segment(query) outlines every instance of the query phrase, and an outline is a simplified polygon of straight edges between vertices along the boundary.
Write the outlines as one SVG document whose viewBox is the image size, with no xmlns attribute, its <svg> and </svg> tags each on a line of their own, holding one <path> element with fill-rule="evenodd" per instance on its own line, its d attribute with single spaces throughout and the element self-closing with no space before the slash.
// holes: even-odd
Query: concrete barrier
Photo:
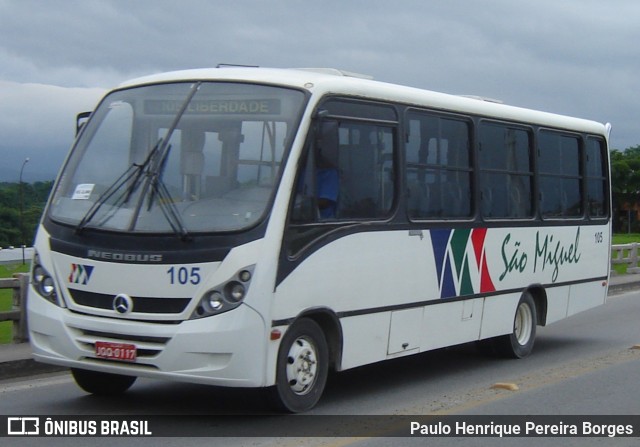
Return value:
<svg viewBox="0 0 640 447">
<path fill-rule="evenodd" d="M 640 244 L 636 243 L 629 243 L 631 244 L 612 245 L 611 250 L 611 260 L 612 266 L 624 264 L 627 265 L 627 274 L 635 274 L 640 273 L 640 268 L 638 265 L 639 260 L 638 255 L 638 249 Z"/>
<path fill-rule="evenodd" d="M 19 343 L 28 341 L 28 328 L 26 314 L 24 311 L 26 307 L 27 294 L 29 282 L 29 275 L 24 273 L 19 273 L 10 278 L 0 278 L 0 289 L 13 289 L 13 303 L 12 310 L 0 312 L 0 322 L 9 321 L 13 321 L 13 339 L 14 343 Z"/>
</svg>

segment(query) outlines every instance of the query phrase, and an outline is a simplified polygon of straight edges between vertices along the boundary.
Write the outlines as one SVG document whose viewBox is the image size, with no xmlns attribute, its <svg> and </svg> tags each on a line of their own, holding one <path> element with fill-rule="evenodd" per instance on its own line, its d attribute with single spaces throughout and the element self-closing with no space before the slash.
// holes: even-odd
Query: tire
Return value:
<svg viewBox="0 0 640 447">
<path fill-rule="evenodd" d="M 510 358 L 524 358 L 530 355 L 534 345 L 536 333 L 537 316 L 535 303 L 532 296 L 526 291 L 522 296 L 518 304 L 514 318 L 513 329 L 512 333 L 493 339 L 495 350 L 499 355 Z"/>
<path fill-rule="evenodd" d="M 279 350 L 276 368 L 276 384 L 271 391 L 273 403 L 280 410 L 292 413 L 304 412 L 314 407 L 320 399 L 326 384 L 328 372 L 328 347 L 324 333 L 316 322 L 307 318 L 302 318 L 291 326 L 283 338 Z"/>
<path fill-rule="evenodd" d="M 77 385 L 86 392 L 97 395 L 108 396 L 121 394 L 128 390 L 133 384 L 138 377 L 113 374 L 80 369 L 72 368 L 71 373 Z"/>
</svg>

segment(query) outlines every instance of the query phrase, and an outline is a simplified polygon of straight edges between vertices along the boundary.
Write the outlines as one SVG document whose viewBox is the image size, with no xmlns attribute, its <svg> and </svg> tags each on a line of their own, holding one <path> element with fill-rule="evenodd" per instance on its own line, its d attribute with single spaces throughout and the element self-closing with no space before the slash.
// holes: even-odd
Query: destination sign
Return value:
<svg viewBox="0 0 640 447">
<path fill-rule="evenodd" d="M 186 109 L 185 114 L 236 114 L 267 115 L 280 114 L 281 110 L 280 100 L 276 99 L 213 99 L 209 100 L 203 99 L 191 101 Z M 179 100 L 147 100 L 144 104 L 144 110 L 146 114 L 155 115 L 173 115 L 177 113 L 183 105 L 183 101 Z"/>
</svg>

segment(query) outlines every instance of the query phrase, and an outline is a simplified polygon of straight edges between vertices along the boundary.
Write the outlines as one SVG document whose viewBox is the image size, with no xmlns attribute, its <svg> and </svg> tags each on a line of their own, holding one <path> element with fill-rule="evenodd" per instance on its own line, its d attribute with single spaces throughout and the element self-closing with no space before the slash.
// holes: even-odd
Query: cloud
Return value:
<svg viewBox="0 0 640 447">
<path fill-rule="evenodd" d="M 640 133 L 636 124 L 640 92 L 640 26 L 640 3 L 635 0 L 583 0 L 520 2 L 509 0 L 466 1 L 462 0 L 433 1 L 409 0 L 391 3 L 386 0 L 364 0 L 309 2 L 298 0 L 238 0 L 231 2 L 204 0 L 66 1 L 63 9 L 56 2 L 0 0 L 0 107 L 0 151 L 7 142 L 24 148 L 68 147 L 72 139 L 75 113 L 92 107 L 104 89 L 114 87 L 123 80 L 160 71 L 213 66 L 220 62 L 282 67 L 333 67 L 373 75 L 375 79 L 456 94 L 473 94 L 500 99 L 510 104 L 613 123 L 612 146 L 620 149 L 640 144 Z"/>
<path fill-rule="evenodd" d="M 0 181 L 14 181 L 24 159 L 30 157 L 30 163 L 25 172 L 25 181 L 52 180 L 73 140 L 75 132 L 75 117 L 77 113 L 93 109 L 99 99 L 104 93 L 104 89 L 96 88 L 69 88 L 38 84 L 25 84 L 13 82 L 0 81 L 0 164 Z"/>
<path fill-rule="evenodd" d="M 77 113 L 88 110 L 92 110 L 100 97 L 104 94 L 104 89 L 96 88 L 68 88 L 38 84 L 24 84 L 4 81 L 0 81 L 0 123 L 2 123 L 2 145 L 17 147 L 42 147 L 68 145 L 72 141 L 75 130 L 75 117 Z"/>
</svg>

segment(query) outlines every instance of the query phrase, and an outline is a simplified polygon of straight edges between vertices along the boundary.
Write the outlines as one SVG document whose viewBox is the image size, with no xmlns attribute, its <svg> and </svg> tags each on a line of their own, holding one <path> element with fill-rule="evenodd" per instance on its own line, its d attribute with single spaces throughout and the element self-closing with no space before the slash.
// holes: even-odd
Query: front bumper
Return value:
<svg viewBox="0 0 640 447">
<path fill-rule="evenodd" d="M 267 337 L 264 321 L 256 311 L 245 305 L 223 314 L 207 318 L 176 323 L 131 321 L 78 314 L 50 303 L 42 298 L 31 289 L 28 304 L 29 330 L 34 359 L 41 362 L 64 366 L 118 374 L 233 387 L 265 387 L 265 360 Z M 104 341 L 133 344 L 137 347 L 137 358 L 135 362 L 114 361 L 98 358 L 95 354 L 95 341 Z"/>
</svg>

